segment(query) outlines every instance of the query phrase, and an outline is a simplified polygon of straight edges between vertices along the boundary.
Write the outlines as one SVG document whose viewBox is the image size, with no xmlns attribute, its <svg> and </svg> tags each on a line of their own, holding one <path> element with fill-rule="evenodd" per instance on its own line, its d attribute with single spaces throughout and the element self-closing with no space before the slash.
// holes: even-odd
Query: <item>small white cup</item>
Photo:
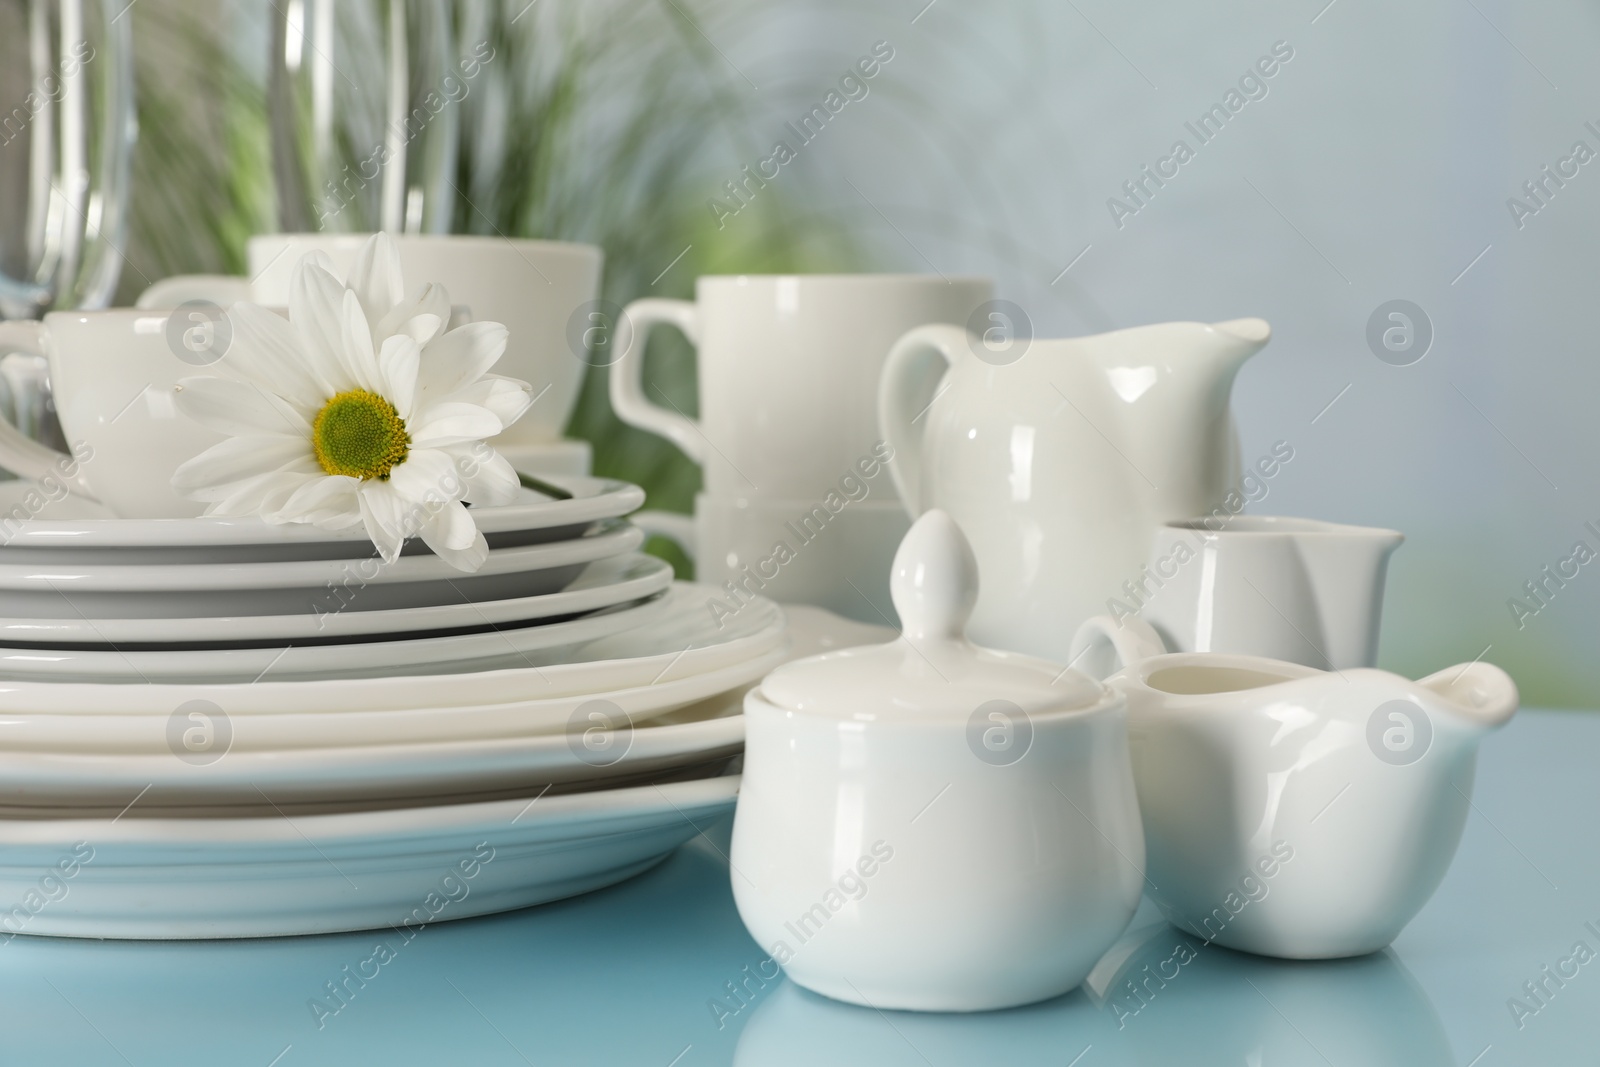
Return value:
<svg viewBox="0 0 1600 1067">
<path fill-rule="evenodd" d="M 531 410 L 497 439 L 496 444 L 534 444 L 559 439 L 574 407 L 589 360 L 590 316 L 599 313 L 598 291 L 603 255 L 598 247 L 574 243 L 472 236 L 392 235 L 408 287 L 434 282 L 444 285 L 453 303 L 466 306 L 474 320 L 500 322 L 508 328 L 507 350 L 493 372 L 531 382 L 536 400 Z M 370 234 L 261 234 L 248 241 L 250 278 L 204 275 L 179 276 L 158 281 L 138 297 L 141 308 L 172 308 L 194 299 L 226 307 L 241 299 L 269 306 L 287 306 L 293 269 L 307 252 L 326 253 L 337 271 L 347 272 Z"/>
<path fill-rule="evenodd" d="M 0 466 L 49 486 L 58 481 L 74 493 L 100 501 L 122 518 L 186 517 L 201 514 L 203 504 L 181 498 L 170 485 L 175 468 L 221 440 L 221 436 L 182 415 L 175 406 L 175 387 L 178 379 L 199 374 L 229 374 L 220 361 L 225 348 L 225 321 L 196 321 L 163 312 L 117 309 L 50 313 L 41 321 L 0 321 L 0 352 L 21 351 L 47 359 L 54 402 L 71 454 L 60 453 L 26 437 L 8 423 L 0 422 Z"/>
</svg>

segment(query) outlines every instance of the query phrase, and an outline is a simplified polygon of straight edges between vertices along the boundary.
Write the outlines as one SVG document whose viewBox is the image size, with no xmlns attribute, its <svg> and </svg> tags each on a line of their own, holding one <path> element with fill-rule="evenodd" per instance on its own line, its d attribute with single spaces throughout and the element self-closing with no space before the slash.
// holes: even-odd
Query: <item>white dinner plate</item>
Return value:
<svg viewBox="0 0 1600 1067">
<path fill-rule="evenodd" d="M 743 749 L 743 686 L 632 727 L 627 721 L 582 720 L 581 727 L 553 735 L 415 744 L 377 744 L 354 747 L 262 752 L 230 751 L 213 761 L 187 762 L 167 752 L 156 755 L 127 755 L 0 752 L 0 817 L 179 816 L 188 817 L 261 816 L 458 802 L 461 797 L 537 792 L 548 787 L 551 793 L 613 787 L 728 761 Z"/>
<path fill-rule="evenodd" d="M 596 713 L 610 720 L 628 719 L 634 725 L 738 687 L 753 684 L 788 657 L 786 642 L 764 652 L 722 668 L 630 687 L 492 704 L 452 703 L 440 706 L 348 711 L 306 711 L 292 704 L 270 714 L 235 713 L 226 702 L 197 697 L 146 715 L 93 704 L 71 713 L 7 712 L 0 714 L 0 751 L 16 753 L 101 753 L 123 755 L 152 754 L 164 759 L 219 762 L 239 752 L 424 743 L 548 735 L 588 729 Z M 100 687 L 137 695 L 152 686 Z"/>
<path fill-rule="evenodd" d="M 403 946 L 421 925 L 540 904 L 612 884 L 649 868 L 734 805 L 739 778 L 724 776 L 669 784 L 487 802 L 353 813 L 242 819 L 141 819 L 0 820 L 0 901 L 38 900 L 41 875 L 54 871 L 66 889 L 6 928 L 28 934 L 106 938 L 210 938 L 290 935 L 391 928 L 390 941 Z"/>
<path fill-rule="evenodd" d="M 333 533 L 305 524 L 272 525 L 255 518 L 118 519 L 76 517 L 85 514 L 106 514 L 96 506 L 68 498 L 57 503 L 46 500 L 34 482 L 0 482 L 0 560 L 7 562 L 201 563 L 299 559 L 358 558 L 372 554 L 371 543 L 360 528 Z M 549 475 L 544 480 L 572 494 L 571 499 L 555 499 L 524 487 L 511 505 L 473 509 L 474 520 L 493 545 L 561 539 L 575 535 L 594 521 L 626 515 L 643 505 L 645 492 L 636 486 L 612 479 Z M 410 552 L 427 552 L 418 542 L 407 547 Z M 50 518 L 59 512 L 72 517 Z"/>
<path fill-rule="evenodd" d="M 565 541 L 491 549 L 481 569 L 466 574 L 431 553 L 402 556 L 388 564 L 376 556 L 352 560 L 288 560 L 263 562 L 125 565 L 114 564 L 6 563 L 0 555 L 0 608 L 8 616 L 81 619 L 140 619 L 251 615 L 282 615 L 391 610 L 542 595 L 562 590 L 590 562 L 631 552 L 643 543 L 643 532 L 622 520 L 610 520 Z"/>
<path fill-rule="evenodd" d="M 164 679 L 158 672 L 110 682 L 77 680 L 71 658 L 62 674 L 0 680 L 0 744 L 4 744 L 6 713 L 29 712 L 162 715 L 191 700 L 205 699 L 227 709 L 228 715 L 333 712 L 502 703 L 533 698 L 575 695 L 663 683 L 750 660 L 784 643 L 787 614 L 770 601 L 755 599 L 734 615 L 714 619 L 704 606 L 709 587 L 679 582 L 660 598 L 618 614 L 635 620 L 626 628 L 608 628 L 548 649 L 518 646 L 526 635 L 548 629 L 570 635 L 598 618 L 593 616 L 548 626 L 452 637 L 277 649 L 83 653 L 39 651 L 39 655 L 103 657 L 94 661 L 109 668 L 120 660 L 135 667 L 170 668 L 173 673 Z M 341 652 L 355 656 L 380 651 L 363 669 L 322 678 L 284 679 L 278 665 L 303 655 L 297 666 L 317 668 L 335 665 Z M 186 657 L 199 664 L 206 655 L 266 656 L 246 661 L 239 681 L 183 674 Z M 398 664 L 409 659 L 414 675 Z M 11 648 L 7 655 L 20 656 L 28 652 Z"/>
<path fill-rule="evenodd" d="M 183 644 L 204 647 L 236 647 L 242 642 L 291 644 L 318 640 L 366 638 L 424 631 L 467 632 L 585 613 L 655 594 L 672 583 L 672 566 L 654 557 L 633 554 L 601 560 L 586 566 L 567 588 L 547 594 L 412 608 L 174 618 L 0 618 L 0 644 L 97 647 Z"/>
</svg>

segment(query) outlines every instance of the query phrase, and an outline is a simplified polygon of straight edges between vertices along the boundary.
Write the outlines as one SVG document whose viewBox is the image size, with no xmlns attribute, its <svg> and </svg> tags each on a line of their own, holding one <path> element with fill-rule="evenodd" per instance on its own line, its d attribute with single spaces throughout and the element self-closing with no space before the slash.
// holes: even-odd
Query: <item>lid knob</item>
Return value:
<svg viewBox="0 0 1600 1067">
<path fill-rule="evenodd" d="M 891 599 L 901 619 L 905 638 L 912 641 L 963 638 L 967 621 L 977 601 L 979 579 L 977 561 L 969 543 L 953 519 L 944 510 L 930 509 L 915 522 L 897 550 L 891 575 Z"/>
</svg>

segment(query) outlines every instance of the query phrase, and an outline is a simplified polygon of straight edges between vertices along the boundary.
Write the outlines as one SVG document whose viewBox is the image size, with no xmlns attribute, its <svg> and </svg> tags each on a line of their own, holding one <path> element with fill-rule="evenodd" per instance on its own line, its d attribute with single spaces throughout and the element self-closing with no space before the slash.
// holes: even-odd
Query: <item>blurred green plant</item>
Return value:
<svg viewBox="0 0 1600 1067">
<path fill-rule="evenodd" d="M 453 8 L 458 46 L 465 51 L 486 40 L 496 51 L 461 106 L 454 232 L 574 240 L 600 244 L 607 256 L 602 295 L 620 305 L 642 295 L 690 296 L 696 275 L 862 269 L 862 256 L 843 221 L 804 213 L 806 177 L 787 174 L 722 227 L 705 205 L 739 162 L 764 155 L 771 121 L 753 109 L 751 89 L 709 41 L 735 39 L 758 6 L 740 3 L 630 2 L 460 0 Z M 234 22 L 198 18 L 186 0 L 146 0 L 134 9 L 142 138 L 135 158 L 134 235 L 122 292 L 128 299 L 152 279 L 176 273 L 243 270 L 245 239 L 271 226 L 272 200 L 263 76 L 240 61 L 239 32 L 255 36 L 264 57 L 267 17 L 259 8 L 234 5 Z M 667 441 L 620 424 L 609 407 L 606 367 L 591 367 L 568 433 L 593 443 L 595 471 L 643 485 L 651 507 L 690 512 L 700 471 Z M 646 386 L 690 414 L 698 408 L 693 353 L 681 338 L 660 330 L 646 351 Z M 762 95 L 769 107 L 782 98 L 782 86 Z"/>
</svg>

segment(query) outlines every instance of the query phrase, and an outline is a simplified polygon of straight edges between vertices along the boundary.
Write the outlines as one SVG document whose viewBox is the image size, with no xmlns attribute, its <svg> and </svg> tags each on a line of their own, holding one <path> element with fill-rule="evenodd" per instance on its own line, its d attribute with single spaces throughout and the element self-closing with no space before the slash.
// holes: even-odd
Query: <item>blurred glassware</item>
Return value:
<svg viewBox="0 0 1600 1067">
<path fill-rule="evenodd" d="M 481 64 L 481 57 L 457 56 L 450 5 L 436 0 L 290 0 L 274 7 L 268 80 L 269 125 L 279 231 L 284 232 L 338 232 L 447 233 L 451 228 L 458 133 L 458 102 Z"/>
<path fill-rule="evenodd" d="M 48 310 L 103 307 L 111 300 L 123 263 L 131 153 L 137 132 L 132 73 L 132 33 L 125 0 L 5 0 L 0 3 L 0 318 L 36 318 Z"/>
</svg>

